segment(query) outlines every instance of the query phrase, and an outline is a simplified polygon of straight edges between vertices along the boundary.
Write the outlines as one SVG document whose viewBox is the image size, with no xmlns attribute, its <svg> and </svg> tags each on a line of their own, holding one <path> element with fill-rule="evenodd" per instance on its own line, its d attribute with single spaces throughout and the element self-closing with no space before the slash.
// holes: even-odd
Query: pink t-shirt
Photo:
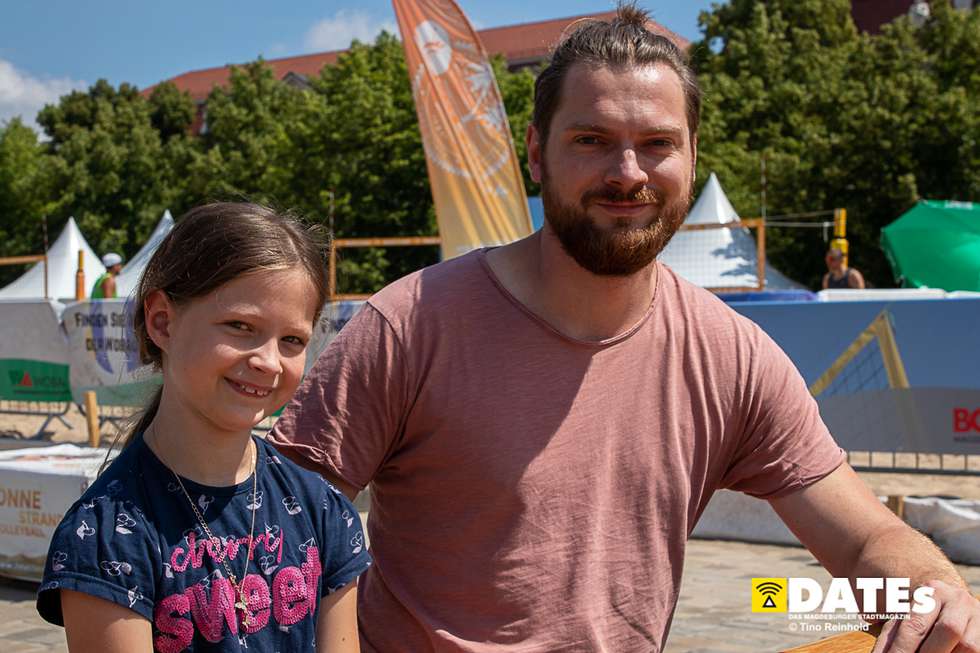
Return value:
<svg viewBox="0 0 980 653">
<path fill-rule="evenodd" d="M 271 436 L 288 455 L 334 474 L 360 489 L 372 482 L 372 505 L 368 523 L 374 564 L 359 581 L 361 647 L 368 652 L 601 651 L 659 651 L 666 638 L 679 590 L 686 540 L 715 489 L 727 487 L 767 499 L 796 491 L 832 472 L 843 459 L 794 365 L 759 327 L 660 264 L 656 294 L 645 317 L 625 334 L 600 342 L 579 341 L 564 335 L 530 312 L 499 284 L 480 250 L 415 273 L 382 290 L 363 307 L 320 358 Z"/>
</svg>

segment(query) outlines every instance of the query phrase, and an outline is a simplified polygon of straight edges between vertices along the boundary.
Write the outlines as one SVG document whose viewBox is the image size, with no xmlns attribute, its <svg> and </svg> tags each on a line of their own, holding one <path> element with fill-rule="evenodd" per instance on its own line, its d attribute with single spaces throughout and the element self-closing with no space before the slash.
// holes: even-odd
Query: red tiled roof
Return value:
<svg viewBox="0 0 980 653">
<path fill-rule="evenodd" d="M 615 11 L 579 16 L 560 18 L 544 21 L 481 30 L 477 33 L 489 54 L 502 54 L 510 64 L 533 60 L 539 60 L 545 58 L 557 43 L 568 26 L 580 20 L 590 18 L 608 20 L 616 15 Z M 688 49 L 689 41 L 653 21 L 648 21 L 647 27 L 653 32 L 667 37 L 684 50 Z"/>
<path fill-rule="evenodd" d="M 912 0 L 852 0 L 852 6 L 851 11 L 854 22 L 860 30 L 874 34 L 879 32 L 882 25 L 889 22 L 899 16 L 907 13 L 912 4 Z"/>
<path fill-rule="evenodd" d="M 534 62 L 544 59 L 569 25 L 584 18 L 608 19 L 615 15 L 614 11 L 480 30 L 478 34 L 488 53 L 503 55 L 510 65 Z M 184 91 L 188 92 L 195 101 L 203 102 L 214 87 L 227 85 L 230 75 L 230 65 L 183 73 L 168 80 Z M 266 62 L 279 80 L 291 72 L 311 77 L 318 75 L 323 66 L 335 63 L 344 50 L 268 60 Z M 690 45 L 687 40 L 653 21 L 648 21 L 648 28 L 655 33 L 668 37 L 684 50 Z M 143 89 L 143 95 L 149 95 L 156 85 Z"/>
</svg>

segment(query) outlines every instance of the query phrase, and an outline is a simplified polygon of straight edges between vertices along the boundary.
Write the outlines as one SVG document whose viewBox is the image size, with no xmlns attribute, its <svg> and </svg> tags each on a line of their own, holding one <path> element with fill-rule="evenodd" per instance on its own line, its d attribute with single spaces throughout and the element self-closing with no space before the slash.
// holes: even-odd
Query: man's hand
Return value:
<svg viewBox="0 0 980 653">
<path fill-rule="evenodd" d="M 980 653 L 980 602 L 962 587 L 936 580 L 923 584 L 934 589 L 935 610 L 925 614 L 910 613 L 908 619 L 888 621 L 883 628 L 872 653 L 913 653 L 917 651 L 924 653 Z"/>
</svg>

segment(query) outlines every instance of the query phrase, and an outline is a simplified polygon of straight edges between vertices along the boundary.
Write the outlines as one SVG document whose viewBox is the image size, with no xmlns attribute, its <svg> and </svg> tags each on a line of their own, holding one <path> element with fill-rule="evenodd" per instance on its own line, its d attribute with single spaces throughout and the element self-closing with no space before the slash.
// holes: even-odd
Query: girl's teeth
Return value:
<svg viewBox="0 0 980 653">
<path fill-rule="evenodd" d="M 243 391 L 249 394 L 263 397 L 267 395 L 269 392 L 260 391 L 256 389 L 240 384 L 235 384 Z"/>
</svg>

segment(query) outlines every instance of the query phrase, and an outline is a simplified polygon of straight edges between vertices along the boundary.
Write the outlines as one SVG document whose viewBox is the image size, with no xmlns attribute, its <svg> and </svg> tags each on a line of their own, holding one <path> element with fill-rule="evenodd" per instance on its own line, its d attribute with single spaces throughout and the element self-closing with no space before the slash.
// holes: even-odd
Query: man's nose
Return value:
<svg viewBox="0 0 980 653">
<path fill-rule="evenodd" d="M 636 188 L 645 186 L 649 180 L 648 176 L 639 164 L 635 150 L 629 147 L 624 147 L 617 152 L 606 173 L 606 183 L 625 192 L 630 191 Z"/>
</svg>

